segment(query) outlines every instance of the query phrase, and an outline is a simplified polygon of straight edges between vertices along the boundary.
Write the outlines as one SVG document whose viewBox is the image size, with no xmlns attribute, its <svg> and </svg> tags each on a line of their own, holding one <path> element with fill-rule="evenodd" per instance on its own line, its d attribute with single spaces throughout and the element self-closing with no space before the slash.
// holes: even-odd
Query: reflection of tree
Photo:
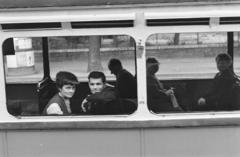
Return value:
<svg viewBox="0 0 240 157">
<path fill-rule="evenodd" d="M 118 42 L 119 44 L 118 37 L 119 36 L 113 36 L 113 43 L 114 47 L 118 47 Z"/>
<path fill-rule="evenodd" d="M 102 64 L 101 66 L 100 50 L 101 39 L 100 36 L 90 36 L 89 39 L 89 45 L 88 62 L 88 68 L 87 70 L 88 72 L 96 70 L 97 71 L 102 71 L 103 69 Z"/>
<path fill-rule="evenodd" d="M 129 40 L 129 45 L 130 47 L 135 45 L 135 41 L 131 36 Z"/>
<path fill-rule="evenodd" d="M 174 45 L 179 45 L 179 41 L 180 35 L 179 33 L 175 33 L 174 36 Z"/>
</svg>

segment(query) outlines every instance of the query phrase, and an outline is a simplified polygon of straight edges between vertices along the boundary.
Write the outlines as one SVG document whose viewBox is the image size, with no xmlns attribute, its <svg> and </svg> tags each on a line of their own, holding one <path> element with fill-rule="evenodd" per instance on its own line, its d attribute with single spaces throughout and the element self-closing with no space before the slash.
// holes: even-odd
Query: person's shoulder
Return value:
<svg viewBox="0 0 240 157">
<path fill-rule="evenodd" d="M 118 74 L 122 77 L 129 78 L 134 78 L 134 77 L 130 72 L 125 69 L 122 69 L 120 73 Z"/>
<path fill-rule="evenodd" d="M 235 79 L 236 78 L 234 72 L 233 72 L 229 70 L 227 71 L 226 71 L 222 73 L 222 77 L 229 79 Z"/>
<path fill-rule="evenodd" d="M 47 105 L 46 105 L 44 110 L 43 113 L 44 115 L 55 114 L 55 112 L 61 111 L 60 107 L 60 103 L 61 99 L 59 95 L 57 94 L 55 95 L 49 100 Z"/>
<path fill-rule="evenodd" d="M 50 99 L 48 103 L 50 104 L 53 103 L 57 103 L 61 98 L 58 93 L 56 94 Z"/>
<path fill-rule="evenodd" d="M 219 72 L 215 74 L 214 78 L 216 78 L 220 77 L 221 73 Z"/>
<path fill-rule="evenodd" d="M 110 84 L 106 84 L 105 88 L 103 89 L 106 90 L 115 90 L 115 87 L 114 86 Z"/>
<path fill-rule="evenodd" d="M 126 69 L 122 69 L 119 71 L 119 75 L 124 75 L 128 73 L 129 73 Z"/>
<path fill-rule="evenodd" d="M 235 73 L 231 71 L 227 71 L 220 73 L 220 72 L 216 74 L 215 78 L 213 79 L 220 81 L 235 82 L 239 81 L 239 78 L 235 75 L 237 74 L 233 74 Z"/>
<path fill-rule="evenodd" d="M 50 109 L 60 108 L 59 104 L 55 102 L 54 103 L 50 103 L 47 109 L 47 111 Z"/>
<path fill-rule="evenodd" d="M 46 108 L 46 113 L 49 115 L 54 114 L 58 115 L 62 115 L 63 113 L 59 104 L 57 103 L 53 103 L 49 104 L 49 105 L 47 109 Z"/>
<path fill-rule="evenodd" d="M 107 94 L 112 93 L 114 95 L 118 95 L 118 93 L 115 87 L 110 85 L 111 86 L 107 85 L 106 85 L 104 89 L 103 88 L 102 93 L 109 93 Z"/>
<path fill-rule="evenodd" d="M 149 75 L 148 73 L 147 78 L 147 80 L 150 81 L 158 81 L 158 79 L 153 75 Z"/>
</svg>

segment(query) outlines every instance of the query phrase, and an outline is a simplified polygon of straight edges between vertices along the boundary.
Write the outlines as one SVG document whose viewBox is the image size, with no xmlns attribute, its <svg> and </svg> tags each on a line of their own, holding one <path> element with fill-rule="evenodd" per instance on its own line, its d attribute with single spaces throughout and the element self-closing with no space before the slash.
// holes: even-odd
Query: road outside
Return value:
<svg viewBox="0 0 240 157">
<path fill-rule="evenodd" d="M 217 71 L 214 58 L 176 58 L 174 59 L 159 59 L 160 63 L 160 68 L 158 74 L 159 79 L 189 79 L 208 78 L 212 78 Z M 50 62 L 51 75 L 53 79 L 56 73 L 61 70 L 71 71 L 78 76 L 79 80 L 83 81 L 87 81 L 87 74 L 88 76 L 87 67 L 88 62 L 84 59 L 80 60 L 66 60 L 59 62 Z M 43 67 L 42 63 L 37 62 L 35 65 L 35 73 L 30 75 L 20 76 L 8 76 L 7 79 L 8 82 L 22 81 L 25 82 L 36 82 L 40 81 L 43 77 Z M 126 59 L 122 61 L 125 69 L 129 70 L 135 76 L 135 64 L 133 59 Z M 106 75 L 109 81 L 115 78 L 108 70 L 107 65 L 109 58 L 101 58 L 102 60 L 103 71 Z M 234 61 L 234 69 L 237 74 L 240 75 L 240 57 L 236 57 Z"/>
<path fill-rule="evenodd" d="M 220 53 L 227 53 L 227 35 L 226 31 L 221 33 L 185 33 L 181 34 L 177 33 L 167 34 L 156 34 L 149 37 L 146 43 L 146 56 L 155 56 L 160 62 L 160 68 L 158 74 L 159 79 L 165 80 L 186 79 L 213 78 L 217 71 L 215 61 L 215 56 Z M 58 71 L 62 71 L 63 70 L 72 72 L 77 75 L 80 81 L 87 81 L 88 70 L 88 50 L 85 45 L 89 45 L 87 37 L 49 37 L 50 53 L 50 74 L 53 79 Z M 101 39 L 101 49 L 100 56 L 103 71 L 106 75 L 108 80 L 114 79 L 114 76 L 110 74 L 107 65 L 108 61 L 113 57 L 118 58 L 122 61 L 124 68 L 130 71 L 134 76 L 136 73 L 136 67 L 134 52 L 132 45 L 133 43 L 132 39 L 127 36 L 114 36 L 110 37 L 104 36 Z M 42 47 L 40 38 L 34 38 L 36 50 L 35 55 L 35 69 L 33 74 L 25 75 L 7 76 L 7 82 L 39 82 L 43 77 L 43 69 L 41 52 L 38 48 Z M 239 37 L 239 33 L 234 33 L 234 42 L 235 46 L 234 53 L 234 71 L 238 74 L 240 74 L 240 60 Z M 60 47 L 55 53 L 52 48 L 57 48 Z M 68 49 L 61 49 L 61 46 Z M 102 49 L 109 49 L 102 51 Z M 109 40 L 114 39 L 116 40 Z"/>
</svg>

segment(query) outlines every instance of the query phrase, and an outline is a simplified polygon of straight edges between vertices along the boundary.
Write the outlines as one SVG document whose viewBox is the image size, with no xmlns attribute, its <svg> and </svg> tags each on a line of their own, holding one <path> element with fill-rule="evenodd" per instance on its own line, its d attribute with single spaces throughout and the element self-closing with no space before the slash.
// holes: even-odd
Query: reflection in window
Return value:
<svg viewBox="0 0 240 157">
<path fill-rule="evenodd" d="M 227 52 L 227 33 L 177 33 L 175 34 L 155 34 L 149 37 L 146 44 L 147 53 L 147 57 L 150 56 L 154 56 L 158 59 L 161 64 L 161 70 L 158 71 L 157 75 L 161 75 L 161 79 L 184 78 L 212 78 L 217 71 L 215 63 L 214 58 L 217 54 Z M 192 66 L 194 63 L 194 69 Z"/>
<path fill-rule="evenodd" d="M 22 114 L 25 115 L 34 114 L 38 114 L 38 100 L 36 87 L 36 83 L 42 79 L 43 75 L 43 68 L 41 50 L 36 50 L 32 43 L 34 39 L 35 40 L 38 38 L 8 38 L 3 44 L 2 49 L 3 47 L 4 61 L 6 80 L 6 85 L 7 105 L 9 113 L 14 115 L 18 115 Z"/>
<path fill-rule="evenodd" d="M 111 75 L 108 69 L 108 61 L 112 58 L 116 58 L 120 59 L 125 68 L 129 70 L 133 74 L 135 74 L 134 48 L 134 40 L 128 36 L 121 35 L 117 36 L 90 36 L 68 37 L 49 37 L 49 55 L 50 63 L 51 77 L 54 78 L 56 74 L 59 70 L 63 70 L 70 71 L 76 74 L 82 80 L 86 81 L 88 72 L 94 70 L 99 70 L 104 72 L 110 80 L 114 79 L 113 75 Z"/>
<path fill-rule="evenodd" d="M 238 75 L 240 75 L 240 34 L 239 32 L 235 32 L 234 35 L 234 63 L 233 61 L 234 72 Z"/>
<path fill-rule="evenodd" d="M 3 45 L 3 49 L 5 65 L 6 81 L 12 83 L 13 83 L 17 81 L 21 82 L 20 81 L 19 79 L 25 80 L 23 81 L 35 82 L 39 81 L 43 75 L 41 49 L 35 49 L 33 42 L 35 40 L 39 40 L 36 38 L 10 38 L 5 41 Z"/>
<path fill-rule="evenodd" d="M 147 92 L 148 106 L 150 110 L 156 113 L 202 111 L 221 111 L 238 110 L 240 102 L 239 97 L 240 92 L 238 83 L 239 81 L 238 77 L 232 72 L 231 59 L 227 59 L 229 55 L 225 56 L 228 51 L 227 45 L 228 37 L 227 32 L 215 33 L 186 33 L 164 34 L 155 34 L 149 37 L 146 43 L 147 71 Z M 223 61 L 219 61 L 218 65 L 222 62 L 230 62 L 227 65 L 227 72 L 219 70 L 219 65 L 217 69 L 215 58 L 218 54 L 223 54 Z M 238 33 L 234 33 L 234 43 L 238 42 Z M 237 69 L 237 64 L 235 64 L 234 70 Z M 237 51 L 236 54 L 236 61 L 238 58 Z M 238 46 L 237 47 L 235 43 L 235 52 Z"/>
<path fill-rule="evenodd" d="M 91 36 L 57 37 L 31 38 L 16 38 L 6 40 L 3 45 L 4 60 L 6 79 L 7 107 L 10 114 L 17 115 L 31 116 L 34 115 L 43 115 L 44 110 L 49 102 L 54 96 L 64 94 L 59 92 L 62 86 L 56 86 L 56 74 L 60 71 L 65 71 L 70 72 L 75 75 L 80 83 L 76 85 L 76 89 L 74 95 L 67 101 L 64 99 L 63 103 L 71 115 L 80 115 L 99 114 L 103 115 L 108 114 L 131 114 L 136 110 L 137 104 L 136 105 L 137 99 L 136 93 L 134 96 L 122 95 L 121 93 L 122 87 L 127 87 L 129 90 L 129 85 L 125 85 L 128 81 L 121 79 L 122 75 L 130 77 L 134 82 L 134 92 L 137 90 L 135 77 L 136 73 L 135 52 L 135 42 L 131 37 L 124 35 L 117 36 Z M 88 74 L 93 71 L 100 71 L 106 76 L 106 85 L 114 90 L 118 94 L 115 101 L 111 102 L 112 105 L 104 104 L 101 108 L 91 107 L 95 109 L 84 112 L 81 104 L 86 98 L 89 102 L 91 98 L 87 99 L 88 95 L 92 95 L 93 94 L 89 88 L 88 79 Z M 122 65 L 120 69 L 121 75 L 114 64 L 110 67 L 114 68 L 110 71 L 108 63 L 112 57 L 120 61 Z M 58 111 L 56 115 L 61 115 L 63 108 L 58 106 Z M 51 108 L 51 114 L 54 109 Z"/>
</svg>

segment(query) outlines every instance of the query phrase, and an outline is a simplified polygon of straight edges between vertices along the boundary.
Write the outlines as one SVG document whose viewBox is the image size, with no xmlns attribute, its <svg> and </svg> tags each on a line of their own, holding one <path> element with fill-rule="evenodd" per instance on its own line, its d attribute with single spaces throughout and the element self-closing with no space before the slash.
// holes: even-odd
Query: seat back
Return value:
<svg viewBox="0 0 240 157">
<path fill-rule="evenodd" d="M 58 90 L 54 81 L 50 80 L 52 79 L 48 77 L 46 78 L 45 78 L 37 84 L 37 88 L 39 103 L 39 113 L 41 114 L 43 111 L 48 102 L 58 91 Z"/>
</svg>

